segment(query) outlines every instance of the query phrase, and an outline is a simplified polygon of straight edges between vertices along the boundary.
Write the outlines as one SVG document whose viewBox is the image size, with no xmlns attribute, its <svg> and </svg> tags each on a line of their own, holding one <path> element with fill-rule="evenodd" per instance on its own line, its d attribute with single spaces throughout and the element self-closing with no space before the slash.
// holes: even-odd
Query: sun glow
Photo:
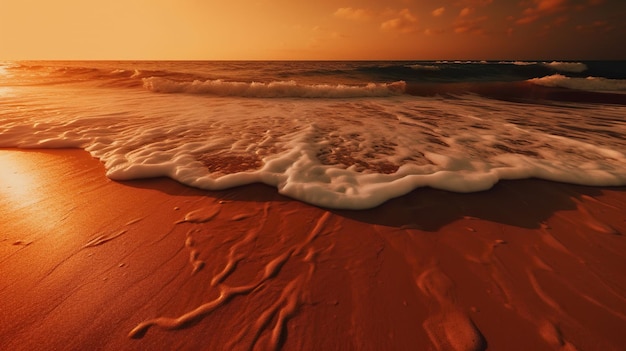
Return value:
<svg viewBox="0 0 626 351">
<path fill-rule="evenodd" d="M 26 203 L 34 203 L 41 199 L 40 193 L 36 189 L 37 180 L 27 168 L 28 163 L 23 162 L 18 153 L 12 152 L 0 153 L 0 187 L 3 201 L 11 203 L 15 205 L 22 205 Z M 0 95 L 2 91 L 0 88 Z"/>
<path fill-rule="evenodd" d="M 9 87 L 3 86 L 5 81 L 9 81 L 7 80 L 12 77 L 11 73 L 6 69 L 10 66 L 7 64 L 0 62 L 0 97 L 4 97 L 9 96 L 13 89 Z"/>
<path fill-rule="evenodd" d="M 24 159 L 21 151 L 12 150 L 8 151 L 0 150 L 0 210 L 5 209 L 20 209 L 23 215 L 20 219 L 21 223 L 27 226 L 34 231 L 43 232 L 49 231 L 62 214 L 57 206 L 49 206 L 45 205 L 45 200 L 53 196 L 48 189 L 42 187 L 46 182 L 45 177 L 46 173 L 37 168 L 37 163 Z"/>
</svg>

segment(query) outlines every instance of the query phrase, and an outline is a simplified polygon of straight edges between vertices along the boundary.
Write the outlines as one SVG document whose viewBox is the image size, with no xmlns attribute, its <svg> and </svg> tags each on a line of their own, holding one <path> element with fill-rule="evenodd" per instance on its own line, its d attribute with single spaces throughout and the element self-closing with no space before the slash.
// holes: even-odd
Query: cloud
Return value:
<svg viewBox="0 0 626 351">
<path fill-rule="evenodd" d="M 475 34 L 485 34 L 485 29 L 481 24 L 489 19 L 486 15 L 482 17 L 476 18 L 468 20 L 462 20 L 455 23 L 453 30 L 455 33 L 460 34 L 470 33 Z"/>
<path fill-rule="evenodd" d="M 586 2 L 575 5 L 574 8 L 578 11 L 584 11 L 591 7 L 593 7 L 601 5 L 605 3 L 605 0 L 587 0 Z"/>
<path fill-rule="evenodd" d="M 445 11 L 445 7 L 441 7 L 432 11 L 431 13 L 434 17 L 438 17 L 442 15 Z"/>
<path fill-rule="evenodd" d="M 346 7 L 344 8 L 339 8 L 334 12 L 334 16 L 345 19 L 354 20 L 368 20 L 372 18 L 373 14 L 371 10 L 358 8 Z"/>
<path fill-rule="evenodd" d="M 615 26 L 606 21 L 602 20 L 598 20 L 590 23 L 578 25 L 576 26 L 576 30 L 580 32 L 589 33 L 595 33 L 610 32 L 614 30 Z"/>
<path fill-rule="evenodd" d="M 480 7 L 485 6 L 490 4 L 494 1 L 492 0 L 461 0 L 456 3 L 458 6 L 469 7 Z"/>
<path fill-rule="evenodd" d="M 410 10 L 405 8 L 397 13 L 396 17 L 381 23 L 380 28 L 385 31 L 391 31 L 403 33 L 408 33 L 413 32 L 417 30 L 417 19 L 410 11 Z"/>
<path fill-rule="evenodd" d="M 556 13 L 562 12 L 568 9 L 566 0 L 532 0 L 533 6 L 527 8 L 522 12 L 522 16 L 515 22 L 518 24 L 526 24 L 534 22 L 543 17 Z"/>
<path fill-rule="evenodd" d="M 423 33 L 426 35 L 436 35 L 443 34 L 447 31 L 444 29 L 438 29 L 428 28 L 423 31 Z"/>
<path fill-rule="evenodd" d="M 455 3 L 456 6 L 461 8 L 458 17 L 466 17 L 475 12 L 477 8 L 481 7 L 485 7 L 493 2 L 493 0 L 460 0 Z"/>
<path fill-rule="evenodd" d="M 459 17 L 465 17 L 474 12 L 474 9 L 469 7 L 466 7 L 462 9 L 459 14 Z"/>
<path fill-rule="evenodd" d="M 562 16 L 560 16 L 554 19 L 554 20 L 552 23 L 553 26 L 556 27 L 560 26 L 564 24 L 569 21 L 569 17 L 566 15 Z"/>
</svg>

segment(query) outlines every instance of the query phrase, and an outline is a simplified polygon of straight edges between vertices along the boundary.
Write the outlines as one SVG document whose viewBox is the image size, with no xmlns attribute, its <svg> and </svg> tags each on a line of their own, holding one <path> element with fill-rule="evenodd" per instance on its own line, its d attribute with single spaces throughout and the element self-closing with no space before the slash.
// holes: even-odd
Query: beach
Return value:
<svg viewBox="0 0 626 351">
<path fill-rule="evenodd" d="M 318 1 L 1 1 L 0 34 L 0 351 L 102 350 L 107 351 L 267 351 L 544 351 L 626 351 L 626 57 L 624 47 L 626 4 L 623 0 L 570 0 Z"/>
<path fill-rule="evenodd" d="M 626 342 L 626 256 L 626 188 L 581 186 L 535 179 L 503 180 L 487 191 L 462 194 L 424 187 L 368 210 L 327 210 L 279 195 L 274 187 L 254 184 L 217 191 L 195 189 L 165 178 L 114 181 L 106 178 L 103 164 L 81 149 L 41 150 L 1 149 L 0 218 L 0 350 L 154 350 L 247 349 L 322 350 L 622 350 Z"/>
</svg>

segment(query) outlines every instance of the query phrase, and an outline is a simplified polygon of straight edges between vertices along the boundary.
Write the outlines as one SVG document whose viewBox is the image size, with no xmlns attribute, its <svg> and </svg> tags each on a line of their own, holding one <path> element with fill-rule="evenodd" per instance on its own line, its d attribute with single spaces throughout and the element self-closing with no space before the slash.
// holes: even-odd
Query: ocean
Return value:
<svg viewBox="0 0 626 351">
<path fill-rule="evenodd" d="M 282 194 L 323 208 L 368 209 L 423 186 L 458 192 L 475 192 L 489 189 L 500 180 L 533 178 L 595 186 L 625 186 L 626 178 L 626 61 L 563 62 L 559 61 L 409 61 L 394 62 L 260 61 L 139 61 L 22 61 L 0 63 L 0 148 L 82 148 L 105 164 L 106 175 L 115 181 L 165 176 L 192 187 L 217 190 L 258 182 L 275 187 Z"/>
</svg>

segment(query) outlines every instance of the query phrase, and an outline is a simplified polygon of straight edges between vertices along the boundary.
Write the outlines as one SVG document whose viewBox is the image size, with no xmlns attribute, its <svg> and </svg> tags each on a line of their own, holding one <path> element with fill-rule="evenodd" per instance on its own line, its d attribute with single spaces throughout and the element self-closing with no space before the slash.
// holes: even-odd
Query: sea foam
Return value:
<svg viewBox="0 0 626 351">
<path fill-rule="evenodd" d="M 441 68 L 439 66 L 431 65 L 415 64 L 413 64 L 408 66 L 408 67 L 419 71 L 439 71 Z"/>
<path fill-rule="evenodd" d="M 83 148 L 104 163 L 108 177 L 118 180 L 158 177 L 168 177 L 187 185 L 210 190 L 217 190 L 258 182 L 276 187 L 280 193 L 321 207 L 355 209 L 370 208 L 420 187 L 430 187 L 459 192 L 487 190 L 501 179 L 539 178 L 585 185 L 626 185 L 626 127 L 623 122 L 626 106 L 561 102 L 554 105 L 503 101 L 484 98 L 472 94 L 432 97 L 404 95 L 405 82 L 384 83 L 342 84 L 345 73 L 325 73 L 316 80 L 309 79 L 311 74 L 327 66 L 323 63 L 300 63 L 276 73 L 283 63 L 144 63 L 142 67 L 106 63 L 90 63 L 95 67 L 65 67 L 61 64 L 4 66 L 6 74 L 0 78 L 2 105 L 0 112 L 0 147 L 45 148 Z M 623 82 L 612 80 L 572 78 L 555 75 L 531 81 L 537 84 L 554 84 L 558 82 L 584 82 L 584 86 L 602 84 L 601 89 L 621 89 Z M 263 83 L 249 83 L 250 75 L 265 67 Z M 246 73 L 223 80 L 206 78 L 242 70 Z M 366 67 L 357 73 L 376 77 L 375 69 Z M 345 67 L 346 63 L 332 63 L 330 68 Z M 466 65 L 480 71 L 482 65 Z M 401 72 L 412 71 L 403 64 Z M 280 80 L 292 76 L 299 79 Z"/>
<path fill-rule="evenodd" d="M 539 178 L 588 185 L 626 185 L 626 160 L 623 127 L 615 123 L 615 116 L 625 113 L 622 107 L 598 107 L 593 110 L 545 106 L 540 109 L 522 104 L 490 100 L 470 95 L 453 99 L 421 98 L 405 95 L 377 99 L 365 98 L 335 99 L 245 99 L 187 94 L 156 94 L 140 90 L 87 91 L 73 88 L 53 89 L 15 88 L 14 94 L 6 98 L 0 129 L 0 147 L 82 147 L 104 163 L 108 177 L 119 180 L 155 177 L 169 177 L 189 186 L 215 190 L 258 182 L 276 187 L 280 193 L 322 207 L 352 209 L 370 208 L 424 186 L 459 192 L 470 192 L 488 189 L 501 179 Z"/>
<path fill-rule="evenodd" d="M 578 73 L 586 71 L 589 68 L 584 63 L 578 62 L 565 62 L 553 61 L 551 62 L 547 62 L 543 63 L 543 65 L 558 71 Z"/>
<path fill-rule="evenodd" d="M 267 83 L 257 82 L 238 82 L 219 80 L 212 80 L 176 81 L 159 77 L 143 78 L 144 87 L 149 90 L 164 93 L 174 93 L 207 94 L 219 96 L 258 97 L 289 97 L 312 98 L 343 98 L 366 97 L 383 97 L 402 94 L 405 90 L 406 83 L 402 81 L 387 83 L 369 83 L 365 85 L 323 84 L 300 84 L 295 81 L 276 81 Z"/>
</svg>

